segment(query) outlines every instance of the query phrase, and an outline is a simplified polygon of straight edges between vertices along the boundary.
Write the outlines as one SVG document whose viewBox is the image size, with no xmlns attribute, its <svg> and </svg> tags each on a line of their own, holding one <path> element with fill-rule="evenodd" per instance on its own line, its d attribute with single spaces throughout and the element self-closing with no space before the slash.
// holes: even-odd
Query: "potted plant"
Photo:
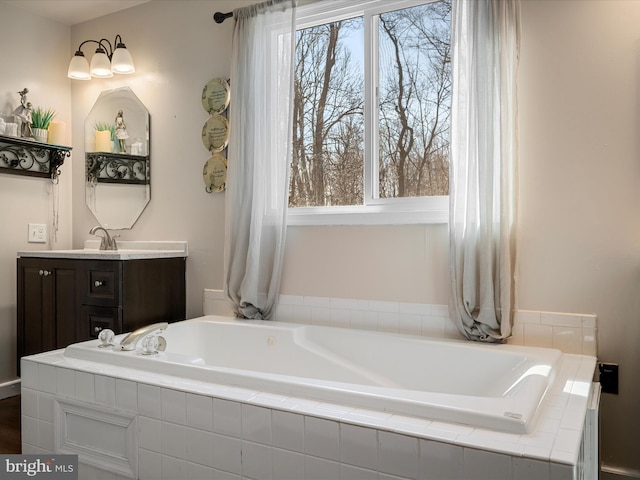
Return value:
<svg viewBox="0 0 640 480">
<path fill-rule="evenodd" d="M 115 125 L 111 123 L 107 122 L 95 122 L 94 127 L 96 132 L 95 139 L 95 151 L 112 152 L 114 143 L 116 139 Z"/>
<path fill-rule="evenodd" d="M 34 137 L 37 141 L 43 142 L 47 141 L 48 130 L 50 123 L 57 113 L 51 108 L 45 110 L 40 107 L 36 107 L 31 113 L 31 124 Z"/>
</svg>

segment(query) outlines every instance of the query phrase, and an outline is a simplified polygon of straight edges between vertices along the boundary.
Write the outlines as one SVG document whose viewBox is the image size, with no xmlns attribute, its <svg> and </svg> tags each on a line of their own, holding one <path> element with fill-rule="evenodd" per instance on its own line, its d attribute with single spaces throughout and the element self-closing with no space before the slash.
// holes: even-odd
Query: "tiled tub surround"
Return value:
<svg viewBox="0 0 640 480">
<path fill-rule="evenodd" d="M 22 359 L 23 425 L 23 454 L 74 450 L 74 444 L 89 444 L 95 450 L 115 451 L 111 455 L 81 454 L 80 478 L 202 479 L 355 479 L 517 479 L 556 480 L 577 478 L 579 452 L 595 361 L 594 357 L 571 354 L 564 355 L 560 370 L 544 401 L 536 430 L 531 434 L 512 434 L 452 424 L 209 383 L 66 358 L 61 350 Z"/>
<path fill-rule="evenodd" d="M 448 317 L 448 306 L 440 305 L 306 296 L 280 295 L 274 319 L 284 322 L 331 326 L 417 335 L 440 338 L 462 339 L 461 335 Z M 519 310 L 515 317 L 512 335 L 508 344 L 560 349 L 565 353 L 579 354 L 597 356 L 597 316 L 592 314 L 545 312 L 541 311 Z M 221 290 L 204 289 L 204 314 L 232 315 L 232 311 Z"/>
</svg>

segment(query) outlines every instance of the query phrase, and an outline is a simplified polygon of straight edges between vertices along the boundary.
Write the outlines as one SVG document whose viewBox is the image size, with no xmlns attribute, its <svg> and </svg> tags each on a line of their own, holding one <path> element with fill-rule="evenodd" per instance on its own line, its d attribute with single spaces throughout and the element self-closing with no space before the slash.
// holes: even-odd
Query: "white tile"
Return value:
<svg viewBox="0 0 640 480">
<path fill-rule="evenodd" d="M 311 456 L 305 456 L 305 463 L 304 480 L 335 480 L 340 478 L 340 464 L 336 462 Z"/>
<path fill-rule="evenodd" d="M 336 309 L 341 309 L 352 310 L 358 308 L 358 299 L 336 298 L 330 298 L 330 304 L 331 308 Z"/>
<path fill-rule="evenodd" d="M 161 448 L 163 455 L 169 455 L 178 458 L 186 459 L 186 427 L 182 425 L 178 425 L 170 422 L 162 422 L 161 435 Z"/>
<path fill-rule="evenodd" d="M 254 442 L 265 444 L 271 444 L 271 410 L 267 408 L 259 407 L 252 405 L 242 404 L 241 411 L 242 438 Z"/>
<path fill-rule="evenodd" d="M 241 459 L 242 443 L 240 439 L 230 437 L 223 435 L 214 434 L 214 464 L 218 470 L 219 469 L 235 474 L 241 474 Z"/>
<path fill-rule="evenodd" d="M 137 383 L 132 381 L 117 378 L 115 384 L 115 399 L 116 407 L 125 410 L 132 412 L 137 412 Z"/>
<path fill-rule="evenodd" d="M 338 308 L 331 308 L 330 315 L 330 324 L 334 326 L 346 328 L 350 327 L 350 310 L 346 309 Z"/>
<path fill-rule="evenodd" d="M 139 432 L 139 442 L 140 448 L 160 453 L 162 452 L 162 424 L 160 420 L 155 419 L 144 416 L 139 416 L 138 426 Z"/>
<path fill-rule="evenodd" d="M 278 300 L 280 304 L 287 305 L 302 305 L 304 302 L 304 297 L 300 296 L 293 295 L 281 294 Z"/>
<path fill-rule="evenodd" d="M 552 326 L 552 347 L 560 350 L 564 353 L 575 354 L 582 354 L 582 328 L 563 326 Z"/>
<path fill-rule="evenodd" d="M 38 364 L 29 360 L 21 359 L 20 363 L 21 373 L 21 387 L 36 389 L 38 388 Z"/>
<path fill-rule="evenodd" d="M 337 422 L 329 420 L 308 416 L 304 417 L 304 447 L 307 454 L 332 460 L 338 460 L 340 457 L 340 426 Z"/>
<path fill-rule="evenodd" d="M 312 306 L 311 318 L 311 322 L 313 325 L 330 326 L 331 324 L 331 308 L 327 307 L 319 306 Z"/>
<path fill-rule="evenodd" d="M 311 324 L 311 319 L 312 307 L 305 305 L 293 305 L 293 316 L 296 323 Z"/>
<path fill-rule="evenodd" d="M 382 332 L 395 333 L 399 333 L 399 324 L 400 320 L 398 312 L 383 312 L 378 312 L 378 330 Z"/>
<path fill-rule="evenodd" d="M 38 390 L 49 393 L 56 393 L 56 387 L 57 383 L 56 378 L 56 368 L 50 365 L 38 364 Z"/>
<path fill-rule="evenodd" d="M 550 348 L 552 345 L 552 327 L 547 325 L 525 324 L 524 327 L 524 344 L 528 346 L 543 347 Z"/>
<path fill-rule="evenodd" d="M 399 332 L 404 334 L 417 335 L 422 335 L 422 316 L 418 314 L 401 313 L 399 319 Z"/>
<path fill-rule="evenodd" d="M 423 336 L 439 338 L 444 338 L 445 334 L 445 325 L 443 317 L 425 316 L 422 319 L 422 328 L 421 335 Z"/>
<path fill-rule="evenodd" d="M 21 400 L 21 411 L 22 415 L 26 415 L 34 418 L 38 418 L 38 392 L 35 390 L 24 388 L 22 388 L 20 402 Z"/>
<path fill-rule="evenodd" d="M 184 460 L 175 458 L 171 456 L 166 455 L 162 455 L 162 475 L 161 480 L 172 480 L 185 479 L 187 478 L 186 473 L 186 461 Z"/>
<path fill-rule="evenodd" d="M 64 368 L 56 368 L 56 394 L 68 397 L 75 397 L 75 371 L 70 369 Z"/>
<path fill-rule="evenodd" d="M 304 452 L 304 416 L 296 414 L 274 410 L 272 413 L 272 426 L 273 446 L 297 452 Z"/>
<path fill-rule="evenodd" d="M 550 478 L 549 462 L 545 461 L 529 459 L 530 458 L 514 457 L 512 459 L 512 466 L 513 470 L 512 477 L 515 480 L 549 480 Z"/>
<path fill-rule="evenodd" d="M 304 296 L 303 301 L 304 305 L 315 307 L 324 307 L 329 308 L 331 305 L 331 301 L 330 297 L 322 297 L 308 296 Z"/>
<path fill-rule="evenodd" d="M 302 454 L 280 449 L 274 448 L 272 453 L 273 457 L 273 476 L 274 480 L 299 480 L 305 478 L 304 467 L 304 455 Z"/>
<path fill-rule="evenodd" d="M 348 424 L 340 424 L 340 457 L 342 462 L 370 469 L 377 469 L 377 431 L 374 429 L 361 427 Z"/>
<path fill-rule="evenodd" d="M 435 305 L 435 304 L 431 306 L 431 315 L 439 317 L 447 317 L 448 319 L 449 314 L 449 310 L 448 305 Z"/>
<path fill-rule="evenodd" d="M 187 428 L 187 436 L 186 459 L 192 462 L 211 467 L 214 467 L 213 458 L 214 445 L 213 438 L 213 433 L 199 429 Z"/>
<path fill-rule="evenodd" d="M 138 451 L 138 475 L 141 480 L 157 480 L 162 477 L 162 456 L 158 453 L 140 448 Z"/>
<path fill-rule="evenodd" d="M 161 403 L 162 417 L 163 421 L 170 422 L 182 425 L 186 425 L 186 393 L 181 391 L 165 388 L 161 388 Z"/>
<path fill-rule="evenodd" d="M 237 437 L 241 437 L 241 404 L 236 402 L 215 398 L 213 400 L 213 414 L 214 422 L 213 426 L 214 432 Z"/>
<path fill-rule="evenodd" d="M 85 372 L 77 371 L 75 373 L 75 395 L 77 399 L 91 403 L 95 402 L 94 374 L 89 373 Z"/>
<path fill-rule="evenodd" d="M 466 480 L 511 480 L 511 456 L 467 448 L 465 448 L 463 453 L 464 459 L 463 463 L 464 469 L 463 478 Z"/>
<path fill-rule="evenodd" d="M 242 441 L 242 476 L 254 480 L 281 480 L 279 479 L 274 479 L 272 475 L 273 468 L 272 461 L 272 447 L 254 442 Z"/>
<path fill-rule="evenodd" d="M 43 449 L 50 451 L 54 451 L 55 445 L 55 440 L 54 423 L 38 420 L 38 446 Z"/>
<path fill-rule="evenodd" d="M 530 323 L 539 324 L 541 320 L 541 313 L 538 311 L 518 310 L 515 315 L 514 323 Z"/>
<path fill-rule="evenodd" d="M 401 314 L 415 314 L 420 316 L 425 315 L 430 315 L 432 312 L 432 307 L 430 304 L 414 303 L 399 303 L 399 310 Z"/>
<path fill-rule="evenodd" d="M 161 410 L 161 387 L 140 383 L 138 385 L 138 411 L 140 415 L 144 415 L 153 418 L 158 419 L 162 419 Z"/>
<path fill-rule="evenodd" d="M 582 318 L 582 327 L 585 328 L 596 328 L 597 326 L 597 316 L 595 315 L 583 315 Z"/>
<path fill-rule="evenodd" d="M 558 326 L 578 327 L 582 327 L 582 315 L 560 313 L 542 312 L 541 315 L 541 323 L 545 325 Z"/>
<path fill-rule="evenodd" d="M 411 437 L 383 431 L 378 431 L 378 442 L 379 470 L 386 473 L 411 478 L 418 478 L 419 462 L 418 439 Z"/>
<path fill-rule="evenodd" d="M 563 464 L 551 463 L 549 464 L 550 471 L 550 480 L 572 480 L 577 477 L 575 474 L 577 469 L 573 466 Z"/>
<path fill-rule="evenodd" d="M 214 480 L 214 469 L 210 467 L 205 466 L 189 462 L 186 462 L 186 478 L 192 480 Z"/>
<path fill-rule="evenodd" d="M 369 301 L 368 309 L 374 311 L 381 313 L 381 312 L 392 313 L 399 313 L 399 303 L 390 301 Z"/>
<path fill-rule="evenodd" d="M 115 378 L 101 375 L 95 375 L 95 399 L 97 403 L 108 406 L 115 407 L 116 397 Z"/>
<path fill-rule="evenodd" d="M 45 421 L 54 422 L 54 398 L 52 394 L 42 393 L 44 392 L 38 392 L 38 418 Z"/>
<path fill-rule="evenodd" d="M 186 424 L 187 426 L 208 431 L 213 431 L 213 402 L 211 397 L 187 393 L 186 396 Z"/>
<path fill-rule="evenodd" d="M 597 332 L 596 328 L 588 327 L 583 327 L 582 332 L 583 332 L 582 349 L 582 355 L 598 356 L 597 339 Z"/>
<path fill-rule="evenodd" d="M 340 478 L 347 480 L 379 480 L 381 474 L 373 470 L 365 469 L 345 464 L 340 464 Z"/>
<path fill-rule="evenodd" d="M 463 478 L 463 448 L 455 445 L 427 440 L 420 440 L 420 478 L 426 480 L 458 480 Z"/>
<path fill-rule="evenodd" d="M 38 436 L 38 418 L 22 415 L 21 420 L 21 426 L 22 442 L 32 445 L 35 447 L 39 447 Z"/>
</svg>

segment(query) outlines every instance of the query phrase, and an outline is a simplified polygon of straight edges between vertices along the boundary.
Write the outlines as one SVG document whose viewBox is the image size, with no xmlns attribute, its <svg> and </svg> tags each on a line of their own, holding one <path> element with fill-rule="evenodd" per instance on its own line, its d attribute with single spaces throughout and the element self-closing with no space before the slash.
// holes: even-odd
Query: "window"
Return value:
<svg viewBox="0 0 640 480">
<path fill-rule="evenodd" d="M 450 1 L 367 0 L 355 1 L 317 2 L 299 9 L 296 42 L 293 148 L 289 190 L 289 224 L 426 223 L 447 221 L 449 177 L 449 131 L 451 84 L 450 63 Z"/>
</svg>

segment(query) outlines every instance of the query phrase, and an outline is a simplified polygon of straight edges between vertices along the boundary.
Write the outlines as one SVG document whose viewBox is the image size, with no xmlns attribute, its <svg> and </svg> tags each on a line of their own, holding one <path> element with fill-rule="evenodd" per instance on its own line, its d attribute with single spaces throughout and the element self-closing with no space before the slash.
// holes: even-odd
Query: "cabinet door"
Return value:
<svg viewBox="0 0 640 480">
<path fill-rule="evenodd" d="M 20 357 L 63 347 L 76 341 L 76 328 L 79 295 L 78 290 L 81 285 L 76 262 L 68 260 L 59 260 L 26 258 L 18 260 L 18 302 L 18 340 L 17 350 L 19 363 Z"/>
</svg>

